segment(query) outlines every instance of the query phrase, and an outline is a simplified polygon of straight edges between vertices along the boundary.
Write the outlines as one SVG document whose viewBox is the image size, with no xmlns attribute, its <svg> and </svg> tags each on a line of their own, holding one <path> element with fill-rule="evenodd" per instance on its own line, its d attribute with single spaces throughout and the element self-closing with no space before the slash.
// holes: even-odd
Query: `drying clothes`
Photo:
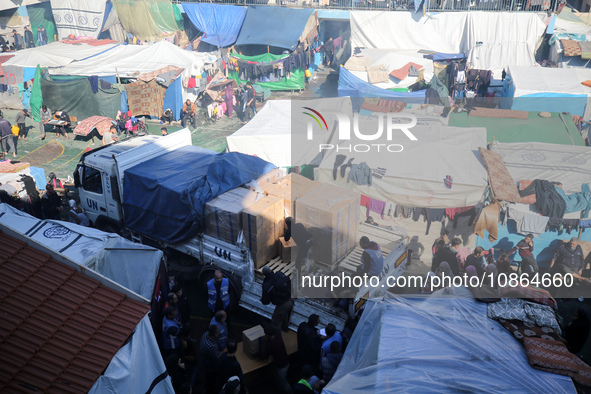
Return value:
<svg viewBox="0 0 591 394">
<path fill-rule="evenodd" d="M 403 205 L 397 204 L 394 213 L 394 217 L 398 217 L 400 216 L 406 218 L 410 217 L 412 211 L 411 211 L 410 207 L 405 206 Z"/>
<path fill-rule="evenodd" d="M 396 208 L 396 204 L 389 200 L 385 202 L 387 203 L 386 204 L 384 210 L 384 214 L 387 216 L 394 217 L 395 210 Z"/>
<path fill-rule="evenodd" d="M 490 240 L 498 240 L 498 226 L 500 214 L 500 204 L 497 202 L 488 206 L 481 210 L 476 223 L 474 227 L 474 233 L 484 239 L 484 229 L 488 232 Z"/>
<path fill-rule="evenodd" d="M 385 174 L 387 170 L 384 168 L 379 167 L 375 169 L 374 169 L 372 174 L 374 178 L 382 179 Z"/>
<path fill-rule="evenodd" d="M 187 88 L 195 88 L 197 86 L 196 79 L 194 78 L 189 78 L 187 82 Z"/>
<path fill-rule="evenodd" d="M 582 228 L 587 228 L 591 227 L 591 219 L 587 219 L 585 220 L 580 220 L 579 225 Z"/>
<path fill-rule="evenodd" d="M 370 212 L 370 211 L 378 213 L 380 215 L 381 219 L 384 219 L 384 211 L 386 203 L 382 201 L 376 199 L 370 198 L 370 199 L 367 212 L 367 216 L 369 216 Z"/>
<path fill-rule="evenodd" d="M 591 199 L 591 194 L 582 192 L 566 195 L 563 189 L 554 186 L 556 191 L 564 200 L 566 204 L 566 208 L 565 213 L 569 213 L 574 212 L 583 211 L 587 210 Z"/>
<path fill-rule="evenodd" d="M 346 156 L 341 154 L 337 154 L 334 165 L 333 172 L 333 180 L 335 180 L 336 182 L 337 176 L 337 171 L 338 167 L 342 165 L 344 162 L 346 158 Z"/>
<path fill-rule="evenodd" d="M 412 216 L 412 220 L 416 222 L 419 221 L 420 217 L 423 216 L 423 220 L 426 221 L 427 219 L 427 208 L 417 208 L 413 211 Z"/>
<path fill-rule="evenodd" d="M 370 199 L 368 196 L 362 195 L 361 194 L 360 202 L 360 206 L 366 207 L 367 209 L 367 216 L 369 216 L 369 207 Z"/>
<path fill-rule="evenodd" d="M 525 235 L 532 233 L 536 238 L 547 230 L 546 229 L 549 219 L 548 217 L 539 215 L 529 212 L 524 215 L 521 227 L 518 232 Z"/>
<path fill-rule="evenodd" d="M 109 82 L 102 79 L 99 79 L 100 88 L 104 90 L 107 90 L 112 88 L 112 84 Z"/>
<path fill-rule="evenodd" d="M 341 166 L 340 171 L 341 178 L 343 178 L 345 177 L 346 169 L 350 167 L 352 167 L 352 163 L 354 159 L 355 158 L 351 158 L 347 163 Z"/>
<path fill-rule="evenodd" d="M 550 227 L 554 228 L 558 228 L 562 226 L 563 220 L 562 218 L 549 218 L 548 225 L 549 229 Z"/>
<path fill-rule="evenodd" d="M 515 298 L 503 298 L 498 302 L 489 304 L 487 313 L 489 318 L 494 319 L 517 320 L 523 321 L 526 324 L 532 324 L 541 327 L 550 327 L 560 335 L 561 330 L 556 318 L 554 311 L 551 307 Z"/>
<path fill-rule="evenodd" d="M 445 214 L 450 220 L 454 220 L 454 218 L 456 214 L 460 214 L 470 210 L 474 208 L 474 206 L 468 206 L 470 207 L 452 208 L 446 208 L 445 210 Z"/>
<path fill-rule="evenodd" d="M 432 208 L 428 208 L 430 209 L 427 209 L 427 226 L 425 235 L 429 235 L 430 226 L 432 222 L 440 222 L 444 219 L 445 209 Z"/>
<path fill-rule="evenodd" d="M 566 229 L 567 234 L 571 234 L 571 232 L 574 228 L 574 230 L 578 229 L 578 228 L 580 221 L 579 219 L 564 219 L 563 224 L 565 231 Z"/>
<path fill-rule="evenodd" d="M 564 199 L 556 189 L 554 185 L 550 184 L 548 181 L 535 179 L 536 199 L 535 209 L 544 216 L 563 218 L 566 210 L 566 203 Z"/>
<path fill-rule="evenodd" d="M 361 185 L 367 185 L 372 186 L 372 172 L 368 165 L 364 161 L 363 163 L 352 165 L 349 174 L 347 182 L 353 180 L 356 184 Z"/>
<path fill-rule="evenodd" d="M 92 91 L 96 94 L 98 91 L 98 87 L 99 85 L 98 80 L 98 76 L 94 75 L 89 77 L 89 81 L 91 86 Z"/>
</svg>

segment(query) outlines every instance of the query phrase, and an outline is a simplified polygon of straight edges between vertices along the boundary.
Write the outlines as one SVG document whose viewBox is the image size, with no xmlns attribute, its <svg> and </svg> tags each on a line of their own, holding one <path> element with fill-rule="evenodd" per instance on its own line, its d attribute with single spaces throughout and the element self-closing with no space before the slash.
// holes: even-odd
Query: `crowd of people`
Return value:
<svg viewBox="0 0 591 394">
<path fill-rule="evenodd" d="M 4 36 L 0 36 L 0 51 L 5 52 L 16 51 L 29 48 L 33 48 L 36 46 L 42 46 L 48 44 L 47 32 L 44 26 L 38 26 L 36 34 L 36 38 L 33 33 L 28 27 L 24 27 L 23 34 L 18 33 L 16 29 L 13 29 L 12 34 L 12 42 L 10 42 Z M 37 41 L 37 44 L 34 42 Z"/>
</svg>

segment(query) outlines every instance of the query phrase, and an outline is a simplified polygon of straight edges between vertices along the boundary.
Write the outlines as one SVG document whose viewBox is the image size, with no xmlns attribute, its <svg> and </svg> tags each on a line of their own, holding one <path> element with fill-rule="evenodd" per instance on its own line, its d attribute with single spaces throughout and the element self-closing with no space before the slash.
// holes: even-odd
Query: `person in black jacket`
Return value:
<svg viewBox="0 0 591 394">
<path fill-rule="evenodd" d="M 281 272 L 274 273 L 269 267 L 265 266 L 262 271 L 265 277 L 262 286 L 262 293 L 261 302 L 265 305 L 271 303 L 276 306 L 271 319 L 272 326 L 278 331 L 282 330 L 286 332 L 288 331 L 290 317 L 293 306 L 293 301 L 291 297 L 291 280 Z"/>
<path fill-rule="evenodd" d="M 435 273 L 441 262 L 447 262 L 449 265 L 452 272 L 455 276 L 459 275 L 459 265 L 456 257 L 457 251 L 462 244 L 462 240 L 458 238 L 454 238 L 451 243 L 451 247 L 445 247 L 445 244 L 441 240 L 439 246 L 437 253 L 434 255 L 432 263 L 432 271 Z"/>
<path fill-rule="evenodd" d="M 320 363 L 320 359 L 322 340 L 316 328 L 321 320 L 317 314 L 311 314 L 307 322 L 302 322 L 299 326 L 297 332 L 298 352 L 304 364 L 309 364 L 315 369 L 317 369 Z"/>
<path fill-rule="evenodd" d="M 293 390 L 293 394 L 314 394 L 314 389 L 310 383 L 313 376 L 313 368 L 309 365 L 304 365 L 302 368 L 302 378 L 294 386 Z"/>
<path fill-rule="evenodd" d="M 302 223 L 295 223 L 291 217 L 287 217 L 285 220 L 284 237 L 286 242 L 293 238 L 298 248 L 298 251 L 295 266 L 298 274 L 301 273 L 305 260 L 309 254 L 309 250 L 314 246 L 314 239 L 311 233 L 306 229 Z"/>
<path fill-rule="evenodd" d="M 478 278 L 482 278 L 484 271 L 481 261 L 484 254 L 484 248 L 479 246 L 474 249 L 473 253 L 469 255 L 466 259 L 465 266 L 466 268 L 471 265 L 475 267 Z"/>
<path fill-rule="evenodd" d="M 26 27 L 24 29 L 24 40 L 26 48 L 34 48 L 35 46 L 34 37 L 32 32 Z"/>
</svg>

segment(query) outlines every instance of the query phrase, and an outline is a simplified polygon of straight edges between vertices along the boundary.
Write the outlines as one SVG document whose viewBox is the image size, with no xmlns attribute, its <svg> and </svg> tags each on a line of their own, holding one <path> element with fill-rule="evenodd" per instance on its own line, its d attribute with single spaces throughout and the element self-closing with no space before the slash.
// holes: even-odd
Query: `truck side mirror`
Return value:
<svg viewBox="0 0 591 394">
<path fill-rule="evenodd" d="M 120 196 L 118 184 L 117 179 L 115 176 L 111 176 L 110 179 L 112 195 L 113 200 L 116 201 L 120 202 Z"/>
<path fill-rule="evenodd" d="M 74 172 L 74 184 L 76 188 L 80 188 L 81 186 L 80 177 L 81 165 L 77 165 L 77 166 Z"/>
</svg>

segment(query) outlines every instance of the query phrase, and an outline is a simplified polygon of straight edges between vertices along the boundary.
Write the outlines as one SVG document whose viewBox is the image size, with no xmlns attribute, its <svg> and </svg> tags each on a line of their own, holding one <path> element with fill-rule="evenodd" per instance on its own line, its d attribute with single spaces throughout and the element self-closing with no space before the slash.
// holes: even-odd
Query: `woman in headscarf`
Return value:
<svg viewBox="0 0 591 394">
<path fill-rule="evenodd" d="M 440 263 L 440 264 L 435 273 L 439 276 L 446 276 L 452 278 L 454 277 L 453 271 L 452 271 L 448 262 L 444 261 Z"/>
<path fill-rule="evenodd" d="M 233 113 L 233 103 L 234 95 L 232 89 L 232 84 L 228 84 L 225 91 L 225 95 L 226 111 L 228 117 L 231 118 Z"/>
<path fill-rule="evenodd" d="M 497 284 L 498 270 L 497 266 L 494 264 L 488 264 L 485 270 L 485 284 L 495 289 L 497 288 Z"/>
</svg>

